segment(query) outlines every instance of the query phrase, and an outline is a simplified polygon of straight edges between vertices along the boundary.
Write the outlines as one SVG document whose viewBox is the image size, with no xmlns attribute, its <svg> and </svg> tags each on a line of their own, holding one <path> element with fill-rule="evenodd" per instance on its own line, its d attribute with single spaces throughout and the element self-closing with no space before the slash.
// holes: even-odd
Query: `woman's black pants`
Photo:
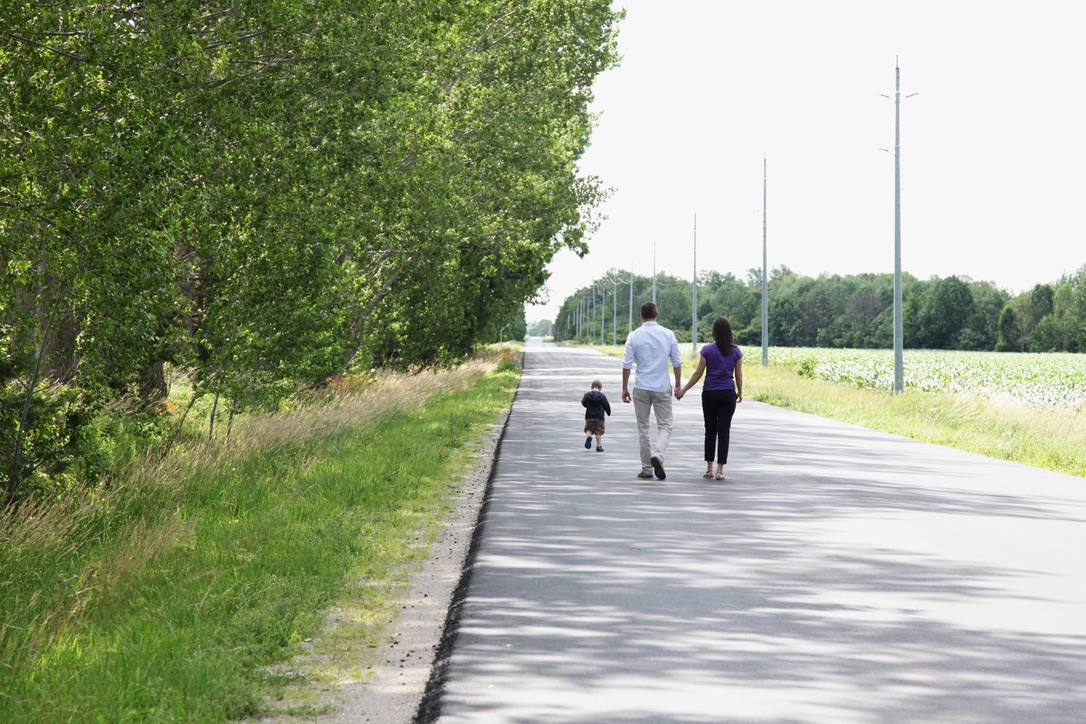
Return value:
<svg viewBox="0 0 1086 724">
<path fill-rule="evenodd" d="M 705 427 L 704 458 L 707 462 L 715 460 L 720 464 L 726 464 L 727 460 L 730 438 L 730 426 L 737 402 L 736 390 L 728 389 L 724 390 L 702 390 L 702 405 Z"/>
</svg>

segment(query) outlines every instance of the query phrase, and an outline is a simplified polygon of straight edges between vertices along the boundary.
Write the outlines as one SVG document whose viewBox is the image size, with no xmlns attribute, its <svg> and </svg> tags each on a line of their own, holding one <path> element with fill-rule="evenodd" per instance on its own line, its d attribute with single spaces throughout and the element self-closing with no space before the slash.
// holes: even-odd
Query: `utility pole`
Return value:
<svg viewBox="0 0 1086 724">
<path fill-rule="evenodd" d="M 583 293 L 579 298 L 575 316 L 575 337 L 579 340 L 581 336 L 581 329 L 584 301 Z"/>
<path fill-rule="evenodd" d="M 693 268 L 692 291 L 692 348 L 695 353 L 697 352 L 697 323 L 698 319 L 697 310 L 697 272 L 696 249 L 696 213 L 694 214 L 693 235 L 693 259 L 694 263 Z"/>
<path fill-rule="evenodd" d="M 620 282 L 625 284 L 625 281 L 621 281 L 616 270 L 612 268 L 609 273 L 612 284 L 612 345 L 617 345 L 617 286 Z M 629 331 L 632 331 L 632 304 L 633 298 L 632 287 L 634 274 L 630 272 L 629 282 L 630 286 L 630 302 L 631 306 L 629 324 Z"/>
<path fill-rule="evenodd" d="M 587 328 L 587 302 L 583 292 L 581 295 L 581 301 L 579 313 L 578 328 L 578 339 L 582 338 Z"/>
<path fill-rule="evenodd" d="M 593 282 L 592 293 L 592 310 L 591 325 L 588 337 L 590 343 L 594 343 L 595 338 L 599 330 L 598 315 L 598 310 L 599 306 L 598 301 L 598 285 Z"/>
<path fill-rule="evenodd" d="M 768 324 L 768 275 L 767 252 L 767 171 L 766 159 L 764 155 L 763 162 L 763 253 L 762 286 L 762 361 L 763 367 L 768 367 L 769 363 L 768 342 L 769 335 Z"/>
<path fill-rule="evenodd" d="M 634 274 L 632 270 L 630 271 L 629 292 L 629 307 L 628 311 L 629 315 L 628 326 L 628 336 L 632 331 L 632 324 L 633 316 L 632 312 L 633 308 L 633 290 Z"/>
<path fill-rule="evenodd" d="M 606 288 L 605 284 L 601 283 L 600 288 L 602 300 L 601 315 L 600 338 L 600 344 L 605 345 L 606 311 Z"/>
<path fill-rule="evenodd" d="M 899 63 L 895 64 L 895 144 L 894 148 L 895 168 L 895 248 L 894 293 L 894 392 L 902 392 L 904 387 L 903 374 L 903 298 L 901 272 L 901 217 L 900 194 L 900 70 Z"/>
<path fill-rule="evenodd" d="M 597 308 L 596 300 L 597 290 L 596 284 L 594 282 L 592 290 L 592 328 L 590 334 L 590 339 L 594 339 L 595 337 L 596 312 Z"/>
<path fill-rule="evenodd" d="M 654 239 L 653 254 L 653 274 L 652 297 L 653 304 L 656 304 L 657 300 L 656 287 L 656 242 Z"/>
<path fill-rule="evenodd" d="M 618 276 L 612 268 L 611 277 L 613 289 L 612 298 L 612 346 L 617 345 L 617 292 Z"/>
<path fill-rule="evenodd" d="M 895 169 L 895 227 L 894 240 L 895 247 L 894 296 L 894 393 L 902 392 L 904 388 L 903 339 L 903 306 L 901 260 L 901 217 L 900 194 L 901 190 L 900 175 L 900 105 L 901 101 L 900 80 L 900 65 L 896 60 L 895 69 L 895 143 L 894 147 Z M 917 94 L 909 94 L 906 98 Z M 879 94 L 888 98 L 885 94 Z"/>
</svg>

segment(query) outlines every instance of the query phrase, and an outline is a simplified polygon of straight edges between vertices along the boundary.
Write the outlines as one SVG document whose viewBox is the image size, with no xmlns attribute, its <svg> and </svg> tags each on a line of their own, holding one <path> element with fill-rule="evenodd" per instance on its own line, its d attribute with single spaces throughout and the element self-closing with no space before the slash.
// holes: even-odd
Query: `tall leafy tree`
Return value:
<svg viewBox="0 0 1086 724">
<path fill-rule="evenodd" d="M 614 62 L 618 15 L 602 0 L 557 0 L 403 3 L 396 0 L 179 0 L 169 3 L 106 4 L 61 0 L 55 3 L 6 4 L 0 14 L 0 276 L 0 329 L 5 389 L 29 390 L 26 400 L 41 402 L 46 379 L 92 394 L 84 399 L 124 393 L 150 404 L 166 395 L 164 363 L 190 366 L 199 391 L 281 393 L 350 364 L 440 362 L 460 357 L 501 320 L 515 317 L 546 279 L 545 265 L 560 247 L 582 252 L 601 185 L 576 170 L 593 128 L 588 109 L 595 77 Z M 3 427 L 24 440 L 30 418 L 16 401 L 2 405 Z"/>
</svg>

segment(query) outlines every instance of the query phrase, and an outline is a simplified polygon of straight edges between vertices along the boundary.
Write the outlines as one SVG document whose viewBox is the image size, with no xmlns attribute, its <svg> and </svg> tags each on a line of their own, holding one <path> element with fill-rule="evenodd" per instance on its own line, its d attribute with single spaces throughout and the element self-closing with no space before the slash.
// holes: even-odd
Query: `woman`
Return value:
<svg viewBox="0 0 1086 724">
<path fill-rule="evenodd" d="M 742 402 L 742 352 L 734 343 L 730 321 L 725 316 L 718 316 L 714 322 L 712 332 L 715 343 L 706 345 L 701 350 L 697 369 L 682 388 L 680 398 L 705 374 L 702 396 L 702 405 L 705 427 L 705 441 L 704 446 L 707 469 L 703 477 L 714 478 L 713 464 L 716 460 L 715 480 L 724 480 L 723 467 L 727 461 L 730 438 L 730 425 L 737 403 Z"/>
</svg>

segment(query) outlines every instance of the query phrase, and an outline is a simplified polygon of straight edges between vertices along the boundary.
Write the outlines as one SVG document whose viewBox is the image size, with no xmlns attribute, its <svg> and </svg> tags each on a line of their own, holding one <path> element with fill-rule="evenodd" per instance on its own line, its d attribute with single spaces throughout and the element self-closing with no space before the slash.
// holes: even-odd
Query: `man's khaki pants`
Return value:
<svg viewBox="0 0 1086 724">
<path fill-rule="evenodd" d="M 632 393 L 632 397 L 638 429 L 641 464 L 644 472 L 653 473 L 651 457 L 656 456 L 662 461 L 672 433 L 672 409 L 673 393 L 672 389 L 658 392 L 644 390 L 634 387 Z M 650 438 L 650 408 L 655 412 L 658 432 L 654 447 Z"/>
</svg>

